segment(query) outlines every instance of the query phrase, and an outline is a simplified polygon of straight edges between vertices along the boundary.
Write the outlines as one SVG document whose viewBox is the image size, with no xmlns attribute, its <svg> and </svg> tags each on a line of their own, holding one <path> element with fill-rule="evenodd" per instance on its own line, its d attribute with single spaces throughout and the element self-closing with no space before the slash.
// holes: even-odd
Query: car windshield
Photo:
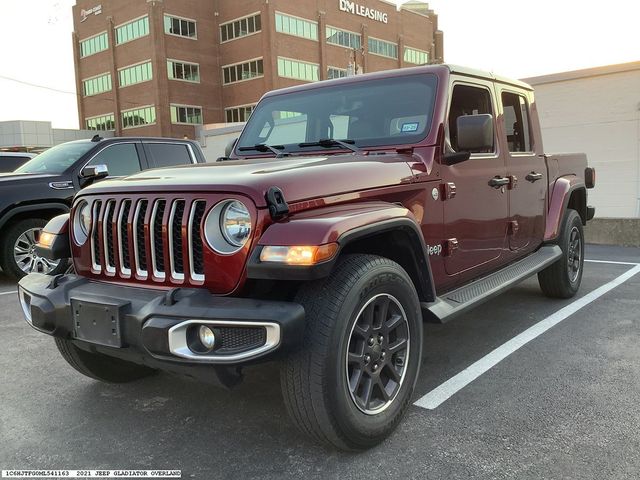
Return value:
<svg viewBox="0 0 640 480">
<path fill-rule="evenodd" d="M 80 157 L 96 145 L 94 142 L 73 142 L 58 145 L 46 150 L 23 165 L 14 171 L 17 173 L 34 173 L 61 174 L 74 164 Z"/>
<path fill-rule="evenodd" d="M 316 89 L 282 94 L 268 97 L 260 102 L 252 114 L 238 142 L 238 150 L 244 154 L 267 151 L 265 146 L 273 146 L 283 152 L 318 150 L 323 148 L 344 149 L 345 145 L 325 140 L 339 140 L 357 147 L 364 147 L 409 144 L 421 141 L 429 132 L 434 103 L 437 78 L 430 74 L 412 75 L 401 77 L 371 80 L 345 84 L 329 82 Z"/>
</svg>

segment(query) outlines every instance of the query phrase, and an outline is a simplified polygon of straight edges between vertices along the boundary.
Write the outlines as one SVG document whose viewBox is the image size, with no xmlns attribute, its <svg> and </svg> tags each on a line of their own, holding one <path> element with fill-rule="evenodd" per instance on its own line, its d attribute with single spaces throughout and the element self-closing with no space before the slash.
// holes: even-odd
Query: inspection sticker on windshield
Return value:
<svg viewBox="0 0 640 480">
<path fill-rule="evenodd" d="M 402 124 L 401 131 L 402 132 L 416 132 L 418 129 L 419 123 L 417 122 L 412 122 L 410 123 L 406 123 Z"/>
</svg>

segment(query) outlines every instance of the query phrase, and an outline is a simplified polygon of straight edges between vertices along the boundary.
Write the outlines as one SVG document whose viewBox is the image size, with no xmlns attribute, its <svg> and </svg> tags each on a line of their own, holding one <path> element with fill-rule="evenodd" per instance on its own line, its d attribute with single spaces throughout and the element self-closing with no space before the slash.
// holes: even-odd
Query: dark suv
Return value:
<svg viewBox="0 0 640 480">
<path fill-rule="evenodd" d="M 32 159 L 13 172 L 0 174 L 0 266 L 6 274 L 19 278 L 31 272 L 52 273 L 61 273 L 67 266 L 67 260 L 53 261 L 40 257 L 34 249 L 41 230 L 49 219 L 59 214 L 68 212 L 74 195 L 82 188 L 100 179 L 126 176 L 146 169 L 187 164 L 205 163 L 204 156 L 198 144 L 192 141 L 161 138 L 130 138 L 124 137 L 104 139 L 96 135 L 93 139 L 69 142 L 55 146 Z"/>
</svg>

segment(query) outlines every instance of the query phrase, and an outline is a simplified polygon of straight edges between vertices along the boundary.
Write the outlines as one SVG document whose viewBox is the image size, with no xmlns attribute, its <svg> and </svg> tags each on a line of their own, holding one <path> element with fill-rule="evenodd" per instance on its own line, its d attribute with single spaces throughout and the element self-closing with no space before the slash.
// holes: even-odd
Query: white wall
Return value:
<svg viewBox="0 0 640 480">
<path fill-rule="evenodd" d="M 219 157 L 224 156 L 225 149 L 228 143 L 232 140 L 238 138 L 245 123 L 238 123 L 236 124 L 219 124 L 205 125 L 197 128 L 196 137 L 200 143 L 207 162 L 214 162 Z"/>
<path fill-rule="evenodd" d="M 596 217 L 640 217 L 640 69 L 635 70 L 568 80 L 537 84 L 533 78 L 528 80 L 533 84 L 541 122 L 545 152 L 549 153 L 572 152 L 586 152 L 590 166 L 597 168 L 597 187 L 589 192 L 589 203 L 596 206 Z"/>
</svg>

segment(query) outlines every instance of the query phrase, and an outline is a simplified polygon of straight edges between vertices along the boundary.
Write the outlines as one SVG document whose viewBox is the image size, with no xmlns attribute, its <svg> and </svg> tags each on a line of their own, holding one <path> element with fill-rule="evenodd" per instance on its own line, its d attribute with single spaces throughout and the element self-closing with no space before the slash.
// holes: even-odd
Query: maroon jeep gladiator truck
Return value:
<svg viewBox="0 0 640 480">
<path fill-rule="evenodd" d="M 127 178 L 90 186 L 77 194 L 70 214 L 52 219 L 40 239 L 39 252 L 52 258 L 72 257 L 75 272 L 53 277 L 33 272 L 19 282 L 19 298 L 28 324 L 53 338 L 64 359 L 81 374 L 106 382 L 129 382 L 162 370 L 216 381 L 230 388 L 242 379 L 242 367 L 277 360 L 285 404 L 293 422 L 313 439 L 343 450 L 362 450 L 379 443 L 393 431 L 410 405 L 422 358 L 423 321 L 445 322 L 536 273 L 544 295 L 563 299 L 575 295 L 581 283 L 584 257 L 583 226 L 595 215 L 587 202 L 587 188 L 594 187 L 595 175 L 583 154 L 545 155 L 533 90 L 525 83 L 462 67 L 438 64 L 313 83 L 270 92 L 261 99 L 238 139 L 216 163 L 145 171 Z"/>
</svg>

